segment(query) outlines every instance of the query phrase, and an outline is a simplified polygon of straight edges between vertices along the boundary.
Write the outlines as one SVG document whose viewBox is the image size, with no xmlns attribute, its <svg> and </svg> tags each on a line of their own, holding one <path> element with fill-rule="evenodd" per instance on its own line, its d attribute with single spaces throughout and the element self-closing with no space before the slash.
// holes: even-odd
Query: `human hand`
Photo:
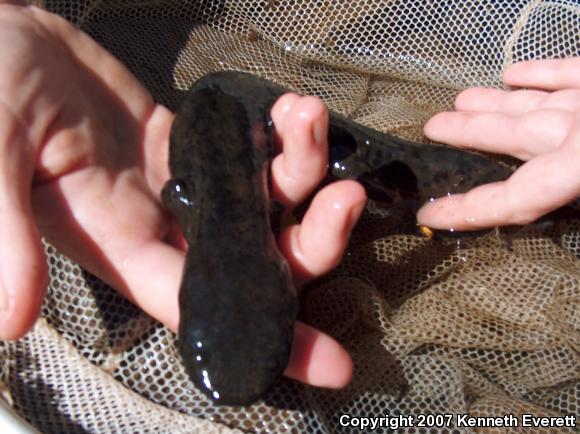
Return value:
<svg viewBox="0 0 580 434">
<path fill-rule="evenodd" d="M 47 278 L 46 261 L 40 241 L 41 233 L 63 253 L 115 288 L 149 314 L 176 331 L 179 320 L 177 296 L 184 263 L 184 253 L 178 241 L 170 242 L 174 227 L 166 218 L 160 199 L 160 191 L 168 177 L 168 138 L 173 116 L 167 109 L 157 104 L 124 66 L 91 39 L 58 16 L 15 2 L 0 1 L 0 134 L 0 327 L 0 337 L 11 340 L 23 335 L 33 324 L 38 314 Z M 299 203 L 316 187 L 326 172 L 326 109 L 318 99 L 289 94 L 280 99 L 271 112 L 283 151 L 272 163 L 273 195 L 289 207 Z M 341 181 L 321 190 L 316 196 L 300 225 L 287 228 L 280 237 L 280 249 L 292 265 L 295 280 L 300 283 L 326 272 L 338 264 L 351 230 L 364 205 L 364 190 L 354 181 Z M 348 383 L 352 374 L 352 363 L 346 351 L 330 337 L 304 324 L 298 323 L 290 362 L 285 375 L 316 386 L 341 387 Z"/>
<path fill-rule="evenodd" d="M 504 72 L 504 80 L 507 85 L 527 88 L 512 91 L 479 88 L 469 89 L 459 94 L 455 102 L 456 111 L 437 114 L 429 120 L 424 129 L 426 135 L 434 140 L 461 147 L 511 155 L 526 162 L 507 180 L 480 186 L 468 192 L 438 199 L 423 206 L 418 212 L 417 219 L 420 224 L 441 229 L 471 230 L 502 225 L 530 223 L 543 215 L 572 201 L 580 196 L 580 57 L 560 60 L 543 60 L 523 62 L 511 66 Z"/>
</svg>

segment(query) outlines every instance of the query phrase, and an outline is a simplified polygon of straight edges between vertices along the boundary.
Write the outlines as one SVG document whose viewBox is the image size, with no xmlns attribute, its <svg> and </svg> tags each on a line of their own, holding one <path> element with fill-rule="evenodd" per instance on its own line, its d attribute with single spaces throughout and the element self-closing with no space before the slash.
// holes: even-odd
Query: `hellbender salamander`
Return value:
<svg viewBox="0 0 580 434">
<path fill-rule="evenodd" d="M 171 176 L 162 193 L 164 203 L 172 211 L 189 245 L 179 297 L 180 315 L 178 348 L 188 373 L 198 387 L 216 403 L 226 405 L 248 405 L 260 398 L 280 377 L 288 363 L 297 311 L 296 291 L 291 281 L 289 268 L 277 248 L 271 229 L 268 172 L 273 146 L 273 125 L 269 115 L 272 104 L 286 90 L 268 81 L 249 74 L 237 72 L 219 72 L 205 76 L 194 84 L 176 114 L 170 137 L 170 166 Z M 361 126 L 331 112 L 329 132 L 329 170 L 335 177 L 360 179 L 371 197 L 390 198 L 398 191 L 422 200 L 452 192 L 466 191 L 476 185 L 507 178 L 511 170 L 483 156 L 435 145 L 420 145 Z"/>
</svg>

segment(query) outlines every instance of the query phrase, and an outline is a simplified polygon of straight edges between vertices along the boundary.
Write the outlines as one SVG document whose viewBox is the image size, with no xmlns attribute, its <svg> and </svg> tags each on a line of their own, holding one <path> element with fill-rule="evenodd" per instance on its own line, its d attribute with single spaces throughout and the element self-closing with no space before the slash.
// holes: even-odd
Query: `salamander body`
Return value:
<svg viewBox="0 0 580 434">
<path fill-rule="evenodd" d="M 178 348 L 188 373 L 198 387 L 219 405 L 248 405 L 260 398 L 279 379 L 288 363 L 298 308 L 296 294 L 286 262 L 277 249 L 270 225 L 270 202 L 268 194 L 268 170 L 272 154 L 273 126 L 269 116 L 271 106 L 286 90 L 268 81 L 249 74 L 234 72 L 220 72 L 205 76 L 194 84 L 176 114 L 170 137 L 170 166 L 171 176 L 162 193 L 164 203 L 172 211 L 189 245 L 179 297 L 180 317 Z M 329 132 L 329 170 L 335 177 L 360 179 L 371 197 L 383 199 L 398 191 L 419 199 L 467 190 L 479 184 L 504 179 L 511 174 L 510 170 L 482 156 L 435 145 L 420 145 L 364 127 L 331 112 Z"/>
</svg>

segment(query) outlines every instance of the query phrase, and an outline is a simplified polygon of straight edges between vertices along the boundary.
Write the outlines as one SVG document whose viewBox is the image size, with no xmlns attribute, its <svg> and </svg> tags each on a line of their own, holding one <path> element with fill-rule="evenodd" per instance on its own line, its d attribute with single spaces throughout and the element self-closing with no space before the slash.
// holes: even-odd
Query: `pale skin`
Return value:
<svg viewBox="0 0 580 434">
<path fill-rule="evenodd" d="M 146 312 L 175 331 L 179 321 L 177 297 L 184 261 L 183 240 L 177 237 L 160 201 L 160 191 L 168 178 L 168 136 L 174 114 L 156 103 L 125 67 L 90 38 L 59 17 L 34 8 L 11 2 L 0 2 L 0 276 L 0 338 L 14 339 L 24 335 L 37 318 L 47 280 L 47 265 L 40 242 L 40 234 L 46 237 L 62 252 L 111 285 Z M 291 207 L 304 200 L 325 175 L 327 162 L 326 134 L 328 118 L 325 106 L 316 98 L 287 94 L 278 101 L 272 111 L 281 152 L 273 161 L 272 172 L 275 198 Z M 291 264 L 295 281 L 299 284 L 329 271 L 337 265 L 345 248 L 351 230 L 362 210 L 366 199 L 364 189 L 352 180 L 331 185 L 318 193 L 300 225 L 291 226 L 280 235 L 279 248 Z M 337 388 L 345 386 L 352 376 L 352 362 L 346 350 L 329 336 L 302 323 L 297 323 L 291 358 L 285 375 L 315 386 Z"/>
<path fill-rule="evenodd" d="M 36 320 L 47 280 L 47 268 L 40 242 L 41 234 L 49 239 L 59 250 L 114 287 L 143 310 L 175 331 L 179 320 L 177 293 L 184 261 L 183 240 L 174 236 L 175 228 L 166 218 L 158 195 L 169 174 L 167 166 L 168 136 L 173 114 L 156 103 L 125 67 L 86 35 L 58 17 L 23 3 L 0 1 L 0 151 L 0 337 L 11 340 L 22 336 Z M 511 84 L 544 86 L 548 91 L 521 96 L 530 113 L 545 106 L 554 111 L 540 145 L 521 139 L 511 146 L 507 132 L 494 146 L 466 140 L 476 136 L 476 122 L 471 129 L 465 126 L 484 111 L 476 103 L 484 93 L 494 115 L 483 125 L 486 129 L 513 120 L 510 131 L 525 132 L 526 115 L 510 100 L 509 93 L 479 90 L 458 97 L 458 113 L 438 115 L 425 128 L 430 137 L 457 145 L 471 143 L 476 146 L 529 158 L 528 165 L 538 158 L 544 158 L 529 169 L 522 168 L 502 187 L 513 195 L 530 187 L 530 177 L 551 178 L 534 184 L 533 202 L 524 200 L 530 195 L 501 203 L 491 193 L 487 200 L 505 220 L 490 220 L 481 215 L 468 229 L 522 221 L 579 195 L 579 120 L 573 96 L 550 99 L 550 90 L 580 87 L 570 71 L 564 76 L 549 71 L 565 70 L 566 61 L 543 65 L 523 64 L 516 75 L 522 80 L 528 73 L 528 81 Z M 277 128 L 280 153 L 272 162 L 273 196 L 290 208 L 300 203 L 314 190 L 326 173 L 327 154 L 326 131 L 328 119 L 326 108 L 317 98 L 286 94 L 273 107 L 272 116 Z M 280 251 L 287 257 L 298 285 L 333 269 L 338 263 L 366 200 L 363 188 L 353 181 L 341 181 L 326 187 L 317 194 L 300 225 L 288 227 L 279 238 Z M 332 388 L 344 387 L 352 378 L 352 362 L 347 352 L 329 336 L 302 323 L 297 323 L 292 355 L 285 375 L 311 385 Z M 420 221 L 434 227 L 460 227 L 449 207 L 458 207 L 470 217 L 478 213 L 467 199 L 470 194 L 433 203 L 419 212 Z M 456 133 L 447 128 L 445 116 L 453 120 Z M 517 174 L 523 169 L 533 172 L 525 177 Z M 573 123 L 560 119 L 574 117 Z M 539 193 L 547 198 L 538 202 Z M 532 131 L 536 139 L 542 134 Z"/>
<path fill-rule="evenodd" d="M 545 60 L 524 62 L 507 67 L 503 77 L 505 84 L 522 89 L 514 90 L 503 90 L 479 88 L 468 89 L 457 96 L 455 103 L 456 111 L 437 114 L 424 127 L 425 134 L 434 140 L 455 146 L 511 155 L 525 162 L 507 181 L 480 186 L 467 193 L 443 198 L 428 204 L 418 211 L 417 221 L 424 225 L 442 229 L 472 230 L 505 225 L 530 223 L 547 213 L 580 197 L 580 57 L 562 60 Z"/>
</svg>

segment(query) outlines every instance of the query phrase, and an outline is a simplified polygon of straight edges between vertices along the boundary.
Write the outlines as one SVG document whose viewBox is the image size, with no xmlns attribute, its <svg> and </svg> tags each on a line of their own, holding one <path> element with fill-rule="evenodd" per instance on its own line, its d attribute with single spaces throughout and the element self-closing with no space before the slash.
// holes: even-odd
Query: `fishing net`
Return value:
<svg viewBox="0 0 580 434">
<path fill-rule="evenodd" d="M 261 402 L 246 408 L 216 408 L 189 383 L 174 347 L 174 334 L 118 296 L 116 292 L 47 245 L 51 279 L 41 318 L 31 333 L 19 341 L 0 344 L 0 375 L 3 399 L 40 431 L 53 433 L 306 432 L 360 432 L 338 425 L 341 414 L 357 416 L 467 414 L 474 416 L 532 415 L 579 415 L 580 401 L 580 220 L 566 220 L 466 238 L 430 240 L 416 233 L 413 217 L 393 219 L 380 205 L 369 203 L 341 265 L 333 272 L 306 287 L 301 294 L 301 318 L 337 338 L 352 354 L 356 368 L 352 385 L 341 391 L 318 390 L 284 378 Z M 307 0 L 147 0 L 53 0 L 39 4 L 69 19 L 122 60 L 160 102 L 174 110 L 193 80 L 210 71 L 233 69 L 254 72 L 298 91 L 321 96 L 332 109 L 376 129 L 424 142 L 421 126 L 433 113 L 451 108 L 454 97 L 461 89 L 474 85 L 500 87 L 501 72 L 508 64 L 525 59 L 580 56 L 580 7 L 576 0 L 416 0 L 311 1 Z M 414 426 L 397 432 L 485 432 L 480 428 L 421 428 Z M 554 432 L 549 427 L 530 432 Z M 575 432 L 572 427 L 557 432 Z"/>
</svg>

